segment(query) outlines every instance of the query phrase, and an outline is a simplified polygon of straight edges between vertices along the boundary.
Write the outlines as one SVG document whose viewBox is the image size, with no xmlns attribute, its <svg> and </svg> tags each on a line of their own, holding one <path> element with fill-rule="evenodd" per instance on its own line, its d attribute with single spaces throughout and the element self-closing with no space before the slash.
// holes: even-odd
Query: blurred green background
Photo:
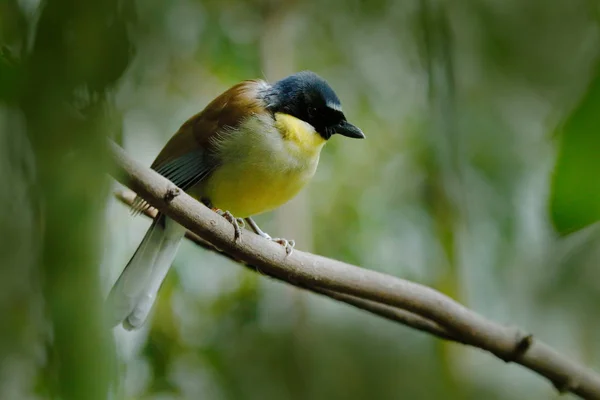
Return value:
<svg viewBox="0 0 600 400">
<path fill-rule="evenodd" d="M 333 138 L 324 150 L 317 175 L 307 190 L 279 211 L 257 218 L 267 232 L 296 240 L 299 248 L 430 285 L 499 323 L 521 326 L 566 354 L 600 371 L 600 320 L 596 317 L 600 298 L 600 231 L 593 223 L 600 219 L 600 38 L 597 0 L 390 1 L 156 0 L 136 1 L 0 0 L 0 274 L 0 399 L 155 399 L 260 400 L 335 399 L 549 399 L 559 397 L 547 381 L 520 367 L 506 364 L 481 351 L 441 341 L 327 299 L 269 280 L 189 243 L 184 243 L 162 291 L 153 319 L 141 332 L 109 331 L 102 326 L 102 299 L 139 243 L 150 221 L 143 217 L 134 218 L 110 193 L 118 186 L 109 178 L 110 161 L 104 149 L 105 136 L 117 139 L 132 157 L 148 165 L 180 124 L 231 85 L 243 79 L 262 78 L 273 81 L 304 68 L 320 73 L 338 91 L 348 117 L 368 134 L 365 142 Z"/>
</svg>

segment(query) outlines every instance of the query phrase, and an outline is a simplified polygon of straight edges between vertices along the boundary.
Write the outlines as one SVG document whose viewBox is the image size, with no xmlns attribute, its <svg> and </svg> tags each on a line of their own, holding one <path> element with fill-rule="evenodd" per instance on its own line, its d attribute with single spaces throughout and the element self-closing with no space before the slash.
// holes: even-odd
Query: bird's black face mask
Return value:
<svg viewBox="0 0 600 400">
<path fill-rule="evenodd" d="M 341 109 L 341 102 L 333 90 L 324 79 L 311 72 L 301 72 L 276 82 L 265 95 L 266 106 L 272 113 L 281 112 L 291 115 L 312 125 L 323 138 L 328 139 L 336 133 L 350 138 L 365 138 L 364 133 L 357 127 L 347 121 Z"/>
</svg>

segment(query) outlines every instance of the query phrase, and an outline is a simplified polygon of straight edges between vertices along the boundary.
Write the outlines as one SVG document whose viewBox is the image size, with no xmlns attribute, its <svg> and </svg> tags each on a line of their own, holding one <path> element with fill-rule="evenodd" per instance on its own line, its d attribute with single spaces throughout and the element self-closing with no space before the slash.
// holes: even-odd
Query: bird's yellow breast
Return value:
<svg viewBox="0 0 600 400">
<path fill-rule="evenodd" d="M 311 125 L 289 115 L 277 113 L 274 120 L 269 116 L 256 116 L 245 121 L 240 128 L 223 136 L 218 143 L 219 155 L 222 164 L 215 170 L 202 189 L 202 196 L 207 197 L 215 208 L 229 211 L 237 217 L 246 217 L 268 211 L 278 207 L 290 200 L 308 183 L 315 173 L 320 153 L 325 141 L 314 129 Z"/>
</svg>

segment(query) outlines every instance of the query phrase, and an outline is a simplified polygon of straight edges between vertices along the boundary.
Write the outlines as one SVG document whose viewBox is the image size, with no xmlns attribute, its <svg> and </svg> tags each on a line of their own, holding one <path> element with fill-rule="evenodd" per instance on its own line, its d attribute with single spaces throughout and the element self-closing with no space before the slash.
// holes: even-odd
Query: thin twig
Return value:
<svg viewBox="0 0 600 400">
<path fill-rule="evenodd" d="M 382 304 L 376 302 L 337 292 L 316 287 L 312 287 L 307 290 L 329 297 L 390 320 L 394 321 L 423 332 L 429 333 L 442 339 L 453 341 L 458 343 L 465 344 L 459 337 L 454 335 L 436 323 L 428 319 L 419 316 L 411 312 Z"/>
<path fill-rule="evenodd" d="M 173 184 L 154 171 L 130 159 L 120 147 L 111 142 L 110 149 L 117 167 L 114 177 L 137 193 L 151 205 L 232 257 L 250 265 L 256 266 L 260 271 L 283 280 L 311 287 L 316 287 L 403 309 L 435 322 L 464 342 L 494 354 L 503 360 L 518 363 L 549 379 L 555 387 L 577 394 L 584 398 L 600 400 L 600 377 L 593 371 L 567 358 L 539 340 L 529 337 L 527 348 L 523 349 L 522 342 L 524 336 L 518 330 L 497 324 L 472 311 L 432 288 L 374 271 L 297 250 L 288 256 L 282 246 L 250 233 L 244 233 L 240 239 L 234 241 L 234 228 L 226 220 L 183 192 L 169 202 L 165 202 L 165 195 Z"/>
</svg>

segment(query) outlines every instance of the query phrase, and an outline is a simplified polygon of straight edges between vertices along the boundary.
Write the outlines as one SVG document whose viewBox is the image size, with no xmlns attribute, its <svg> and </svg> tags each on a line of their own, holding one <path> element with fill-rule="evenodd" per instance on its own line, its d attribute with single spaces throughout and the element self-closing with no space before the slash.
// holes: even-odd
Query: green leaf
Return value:
<svg viewBox="0 0 600 400">
<path fill-rule="evenodd" d="M 568 118 L 561 130 L 558 159 L 553 177 L 551 197 L 550 202 L 552 222 L 559 233 L 564 234 L 577 230 L 600 220 L 600 65 L 599 65 L 583 99 Z"/>
</svg>

